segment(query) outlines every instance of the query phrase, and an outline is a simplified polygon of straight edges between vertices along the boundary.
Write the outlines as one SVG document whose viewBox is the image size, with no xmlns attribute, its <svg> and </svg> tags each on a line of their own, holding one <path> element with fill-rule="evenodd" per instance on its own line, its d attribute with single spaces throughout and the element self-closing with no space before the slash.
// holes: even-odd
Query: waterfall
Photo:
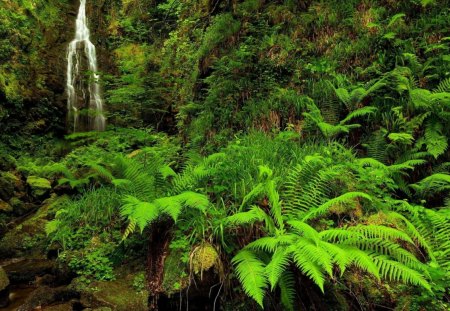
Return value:
<svg viewBox="0 0 450 311">
<path fill-rule="evenodd" d="M 73 132 L 93 130 L 101 131 L 105 129 L 105 125 L 106 121 L 103 110 L 103 101 L 99 79 L 96 53 L 96 49 L 94 45 L 90 40 L 90 32 L 86 15 L 86 0 L 80 0 L 80 5 L 76 21 L 76 29 L 75 38 L 69 43 L 67 54 L 67 89 L 68 121 Z M 87 72 L 91 76 L 86 76 Z"/>
</svg>

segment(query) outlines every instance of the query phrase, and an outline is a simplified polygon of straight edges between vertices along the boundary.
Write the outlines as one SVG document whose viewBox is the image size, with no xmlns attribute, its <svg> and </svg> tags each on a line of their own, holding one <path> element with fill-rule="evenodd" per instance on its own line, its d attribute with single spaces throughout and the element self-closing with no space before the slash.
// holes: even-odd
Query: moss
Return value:
<svg viewBox="0 0 450 311">
<path fill-rule="evenodd" d="M 12 206 L 6 202 L 0 200 L 0 212 L 12 212 L 13 210 Z"/>
<path fill-rule="evenodd" d="M 74 280 L 71 285 L 78 291 L 80 291 L 82 296 L 81 300 L 83 304 L 92 308 L 109 308 L 115 311 L 126 311 L 131 310 L 140 311 L 144 311 L 148 310 L 147 304 L 148 298 L 148 292 L 144 290 L 138 292 L 133 289 L 132 282 L 135 275 L 131 274 L 114 281 L 100 281 L 91 283 L 87 285 L 78 279 Z"/>
<path fill-rule="evenodd" d="M 44 195 L 51 189 L 51 185 L 49 180 L 35 176 L 29 176 L 27 179 L 27 184 L 31 187 L 32 193 L 32 195 L 36 197 L 40 197 Z"/>
<path fill-rule="evenodd" d="M 10 283 L 8 277 L 6 273 L 2 267 L 0 267 L 0 291 L 4 290 L 9 284 Z"/>
<path fill-rule="evenodd" d="M 202 274 L 203 271 L 206 271 L 217 265 L 219 261 L 219 257 L 217 251 L 210 243 L 205 243 L 195 248 L 192 254 L 191 266 L 195 274 Z"/>
<path fill-rule="evenodd" d="M 173 250 L 166 258 L 164 264 L 164 273 L 163 278 L 162 287 L 165 293 L 169 296 L 174 293 L 186 288 L 189 283 L 189 278 L 186 265 L 182 263 L 180 259 L 182 256 L 182 251 L 178 250 Z"/>
</svg>

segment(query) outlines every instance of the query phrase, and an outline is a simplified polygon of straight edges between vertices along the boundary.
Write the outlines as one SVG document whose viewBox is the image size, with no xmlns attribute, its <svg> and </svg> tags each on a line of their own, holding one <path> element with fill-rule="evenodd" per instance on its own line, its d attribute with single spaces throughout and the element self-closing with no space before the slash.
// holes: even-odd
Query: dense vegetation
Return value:
<svg viewBox="0 0 450 311">
<path fill-rule="evenodd" d="M 308 0 L 302 1 L 142 0 L 88 1 L 91 28 L 97 45 L 108 118 L 107 131 L 66 134 L 64 90 L 55 76 L 64 79 L 64 50 L 72 34 L 73 13 L 79 1 L 5 0 L 0 5 L 0 259 L 50 257 L 74 275 L 71 286 L 80 292 L 131 282 L 132 293 L 144 294 L 149 309 L 177 310 L 182 307 L 203 310 L 442 310 L 450 309 L 450 154 L 448 150 L 450 111 L 450 2 L 446 0 Z M 125 297 L 125 307 L 105 304 L 113 310 L 130 310 L 130 299 Z M 68 34 L 55 35 L 56 29 L 63 29 Z"/>
</svg>

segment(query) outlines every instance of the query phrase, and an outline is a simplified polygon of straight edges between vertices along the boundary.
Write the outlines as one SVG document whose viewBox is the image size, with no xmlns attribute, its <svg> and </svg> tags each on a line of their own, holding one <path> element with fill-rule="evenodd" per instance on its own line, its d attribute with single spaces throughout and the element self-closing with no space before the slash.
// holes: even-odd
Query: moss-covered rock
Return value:
<svg viewBox="0 0 450 311">
<path fill-rule="evenodd" d="M 5 271 L 1 266 L 0 269 L 0 291 L 1 291 L 5 289 L 9 286 L 9 279 L 6 272 Z"/>
<path fill-rule="evenodd" d="M 50 181 L 44 178 L 39 177 L 35 176 L 29 176 L 27 179 L 27 184 L 30 186 L 32 195 L 35 197 L 42 197 L 47 194 L 52 187 Z"/>
<path fill-rule="evenodd" d="M 14 183 L 5 176 L 2 173 L 0 176 L 0 199 L 4 201 L 8 201 L 13 197 L 14 193 Z"/>
<path fill-rule="evenodd" d="M 53 288 L 49 287 L 41 287 L 32 292 L 26 300 L 23 305 L 18 308 L 18 311 L 30 311 L 40 309 L 43 307 L 51 305 L 58 302 L 70 301 L 71 299 L 75 299 L 79 298 L 79 293 L 69 288 L 64 286 L 60 287 Z"/>
<path fill-rule="evenodd" d="M 124 278 L 120 278 L 114 281 L 97 281 L 87 285 L 82 282 L 78 279 L 73 281 L 71 286 L 73 288 L 81 293 L 81 302 L 83 306 L 96 310 L 99 308 L 108 308 L 114 311 L 126 311 L 131 310 L 140 311 L 144 311 L 148 310 L 148 291 L 137 291 L 133 288 L 132 283 L 133 275 L 129 275 Z"/>
<path fill-rule="evenodd" d="M 25 204 L 22 200 L 17 197 L 13 197 L 9 202 L 9 204 L 16 215 L 21 215 L 25 213 L 28 209 L 30 206 L 30 204 Z"/>
<path fill-rule="evenodd" d="M 58 198 L 54 196 L 45 201 L 41 207 L 37 211 L 34 215 L 12 229 L 8 231 L 0 241 L 0 258 L 26 257 L 29 258 L 41 258 L 46 256 L 47 241 L 45 231 L 45 227 L 52 212 L 52 207 L 58 202 Z"/>
<path fill-rule="evenodd" d="M 0 308 L 2 308 L 8 305 L 9 299 L 9 292 L 8 287 L 10 283 L 9 279 L 6 272 L 5 271 L 1 266 L 0 268 Z"/>
<path fill-rule="evenodd" d="M 135 280 L 140 279 L 145 269 L 142 260 L 130 261 L 125 265 L 119 266 L 114 272 L 116 279 L 113 281 L 96 281 L 86 284 L 84 277 L 74 279 L 69 287 L 81 293 L 80 301 L 84 308 L 88 310 L 101 310 L 126 311 L 130 310 L 137 311 L 148 311 L 148 303 L 149 293 L 145 286 L 141 286 Z"/>
<path fill-rule="evenodd" d="M 0 201 L 0 212 L 3 212 L 8 213 L 13 211 L 13 207 L 8 203 L 1 200 Z"/>
</svg>

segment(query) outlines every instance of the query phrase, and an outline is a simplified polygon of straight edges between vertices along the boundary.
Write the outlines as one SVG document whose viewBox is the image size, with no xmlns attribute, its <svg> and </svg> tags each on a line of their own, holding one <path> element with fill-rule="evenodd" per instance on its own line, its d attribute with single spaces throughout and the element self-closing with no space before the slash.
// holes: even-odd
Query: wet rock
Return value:
<svg viewBox="0 0 450 311">
<path fill-rule="evenodd" d="M 9 301 L 9 286 L 10 282 L 8 277 L 6 273 L 2 267 L 0 267 L 0 308 L 2 308 L 8 305 Z"/>
<path fill-rule="evenodd" d="M 73 299 L 79 299 L 79 293 L 71 289 L 64 286 L 55 288 L 48 287 L 44 287 L 40 287 L 33 291 L 30 295 L 26 300 L 25 303 L 18 308 L 18 311 L 30 311 L 57 303 L 67 302 Z"/>
<path fill-rule="evenodd" d="M 29 176 L 27 179 L 27 183 L 31 189 L 31 193 L 33 197 L 40 198 L 48 194 L 52 187 L 50 181 L 44 178 L 39 177 L 35 176 Z"/>
<path fill-rule="evenodd" d="M 18 261 L 5 266 L 3 266 L 9 278 L 12 282 L 16 284 L 34 282 L 36 279 L 36 277 L 44 276 L 44 275 L 52 273 L 54 270 L 55 266 L 54 262 L 49 260 L 29 259 Z"/>
</svg>

